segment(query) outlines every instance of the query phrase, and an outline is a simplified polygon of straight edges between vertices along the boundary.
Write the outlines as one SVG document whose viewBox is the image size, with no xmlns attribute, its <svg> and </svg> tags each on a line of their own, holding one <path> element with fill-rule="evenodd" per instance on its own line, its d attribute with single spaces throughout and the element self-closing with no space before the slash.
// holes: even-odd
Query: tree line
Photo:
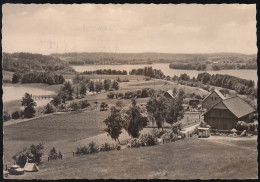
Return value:
<svg viewBox="0 0 260 182">
<path fill-rule="evenodd" d="M 95 74 L 108 75 L 127 75 L 127 71 L 126 70 L 120 71 L 122 70 L 118 70 L 104 69 L 97 69 L 99 70 L 91 71 L 85 71 L 81 74 L 89 74 L 87 75 L 91 74 Z"/>
<path fill-rule="evenodd" d="M 164 79 L 166 77 L 162 71 L 157 69 L 153 69 L 152 67 L 143 67 L 145 68 L 133 69 L 128 73 L 131 75 L 141 75 L 146 76 L 152 78 Z"/>
<path fill-rule="evenodd" d="M 63 61 L 57 57 L 44 55 L 40 54 L 25 53 L 21 52 L 22 53 L 3 53 L 3 60 L 2 58 L 3 70 L 5 70 L 14 72 L 29 71 L 41 71 L 46 72 L 44 71 L 59 72 L 63 72 L 61 73 L 68 72 L 75 72 L 75 71 L 67 62 Z"/>
<path fill-rule="evenodd" d="M 51 85 L 59 84 L 63 84 L 65 80 L 63 76 L 59 74 L 57 74 L 53 72 L 31 72 L 27 73 L 25 72 L 23 73 L 19 72 L 15 72 L 13 75 L 12 79 L 12 83 L 16 83 L 21 82 L 22 84 L 29 83 L 43 83 Z"/>
<path fill-rule="evenodd" d="M 255 84 L 253 80 L 248 80 L 232 76 L 229 75 L 215 74 L 212 75 L 208 73 L 199 73 L 196 80 L 202 82 L 203 84 L 207 84 L 215 86 L 229 89 L 234 90 L 239 94 L 246 95 L 251 95 L 253 91 L 254 92 L 255 92 L 254 89 Z"/>
<path fill-rule="evenodd" d="M 191 62 L 193 63 L 171 63 L 169 66 L 169 68 L 173 69 L 177 69 L 192 70 L 206 70 L 207 66 L 205 63 Z"/>
</svg>

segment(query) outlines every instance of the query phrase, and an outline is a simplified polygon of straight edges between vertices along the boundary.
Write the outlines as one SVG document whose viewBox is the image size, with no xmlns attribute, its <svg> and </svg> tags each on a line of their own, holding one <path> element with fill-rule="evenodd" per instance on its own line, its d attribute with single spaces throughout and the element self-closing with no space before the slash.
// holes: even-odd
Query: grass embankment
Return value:
<svg viewBox="0 0 260 182">
<path fill-rule="evenodd" d="M 250 147 L 256 151 L 234 148 L 234 147 L 211 142 L 195 138 L 191 138 L 171 143 L 149 147 L 127 149 L 116 151 L 104 152 L 96 154 L 61 160 L 46 163 L 40 167 L 40 171 L 36 173 L 30 173 L 20 176 L 10 176 L 10 178 L 29 179 L 71 179 L 75 178 L 96 179 L 109 179 L 113 178 L 118 179 L 141 179 L 148 178 L 187 179 L 240 179 L 257 178 L 257 142 L 253 143 Z M 246 141 L 240 144 L 243 145 Z"/>
</svg>

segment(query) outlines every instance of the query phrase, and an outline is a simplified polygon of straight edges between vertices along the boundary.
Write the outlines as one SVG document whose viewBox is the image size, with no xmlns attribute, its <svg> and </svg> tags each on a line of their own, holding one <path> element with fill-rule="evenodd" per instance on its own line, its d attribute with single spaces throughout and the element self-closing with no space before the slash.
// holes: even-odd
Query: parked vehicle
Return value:
<svg viewBox="0 0 260 182">
<path fill-rule="evenodd" d="M 9 168 L 11 169 L 8 169 L 9 174 L 18 175 L 24 174 L 24 169 L 20 168 L 21 167 L 17 165 L 13 165 Z"/>
</svg>

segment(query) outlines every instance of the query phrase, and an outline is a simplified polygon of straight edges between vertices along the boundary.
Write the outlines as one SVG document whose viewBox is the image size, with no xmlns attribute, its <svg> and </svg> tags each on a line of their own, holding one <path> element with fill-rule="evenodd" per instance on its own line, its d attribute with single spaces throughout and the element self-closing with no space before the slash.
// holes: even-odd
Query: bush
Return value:
<svg viewBox="0 0 260 182">
<path fill-rule="evenodd" d="M 90 153 L 90 149 L 88 147 L 84 146 L 82 147 L 77 147 L 76 153 L 74 154 L 79 155 L 86 155 Z"/>
<path fill-rule="evenodd" d="M 3 120 L 6 121 L 10 120 L 11 118 L 10 114 L 8 112 L 4 112 L 3 115 Z"/>
<path fill-rule="evenodd" d="M 124 98 L 124 94 L 122 93 L 118 93 L 118 98 L 123 99 Z"/>
<path fill-rule="evenodd" d="M 151 146 L 156 145 L 158 144 L 157 139 L 156 137 L 151 134 L 145 134 L 140 136 L 140 140 L 141 146 Z"/>
<path fill-rule="evenodd" d="M 153 129 L 151 133 L 154 137 L 159 138 L 164 134 L 164 131 L 160 130 L 156 128 L 157 129 Z"/>
<path fill-rule="evenodd" d="M 20 114 L 19 111 L 14 111 L 12 114 L 12 119 L 19 119 L 20 118 Z"/>
<path fill-rule="evenodd" d="M 115 94 L 112 92 L 111 92 L 107 94 L 107 96 L 109 99 L 113 99 Z"/>
<path fill-rule="evenodd" d="M 172 129 L 173 133 L 178 134 L 178 133 L 182 128 L 182 126 L 180 122 L 177 122 L 172 125 Z"/>
<path fill-rule="evenodd" d="M 81 109 L 81 104 L 78 102 L 74 101 L 70 103 L 68 107 L 73 111 L 80 109 Z"/>
<path fill-rule="evenodd" d="M 236 125 L 236 129 L 239 131 L 242 131 L 247 130 L 248 132 L 249 124 L 243 121 L 238 121 Z"/>
<path fill-rule="evenodd" d="M 63 111 L 64 112 L 68 111 L 65 104 L 61 104 L 59 107 L 59 111 Z"/>
<path fill-rule="evenodd" d="M 256 131 L 258 127 L 258 123 L 249 123 L 249 130 L 252 131 Z"/>
<path fill-rule="evenodd" d="M 42 143 L 40 143 L 37 145 L 32 144 L 31 146 L 24 149 L 20 152 L 16 154 L 12 157 L 16 162 L 16 164 L 22 167 L 26 164 L 28 158 L 28 162 L 30 162 L 34 163 L 39 164 L 41 163 L 41 159 L 44 153 L 44 147 Z"/>
<path fill-rule="evenodd" d="M 138 138 L 135 138 L 131 140 L 130 143 L 130 147 L 133 148 L 138 148 L 142 145 L 141 144 Z"/>
<path fill-rule="evenodd" d="M 49 103 L 45 106 L 44 110 L 44 114 L 54 113 L 55 111 L 55 109 L 53 105 Z"/>
<path fill-rule="evenodd" d="M 80 101 L 80 105 L 82 109 L 86 108 L 90 106 L 89 102 L 86 100 L 82 100 L 84 101 Z"/>
<path fill-rule="evenodd" d="M 92 153 L 97 153 L 99 151 L 98 148 L 94 142 L 90 142 L 92 143 L 89 143 L 89 152 Z"/>
<path fill-rule="evenodd" d="M 107 151 L 116 150 L 120 150 L 121 148 L 121 146 L 117 144 L 116 145 L 105 143 L 104 145 L 103 143 L 99 150 L 102 151 Z"/>
<path fill-rule="evenodd" d="M 49 156 L 48 154 L 49 160 L 55 160 L 60 158 L 61 160 L 62 156 L 62 155 L 60 151 L 59 150 L 59 154 L 56 150 L 54 146 L 50 151 Z"/>
</svg>

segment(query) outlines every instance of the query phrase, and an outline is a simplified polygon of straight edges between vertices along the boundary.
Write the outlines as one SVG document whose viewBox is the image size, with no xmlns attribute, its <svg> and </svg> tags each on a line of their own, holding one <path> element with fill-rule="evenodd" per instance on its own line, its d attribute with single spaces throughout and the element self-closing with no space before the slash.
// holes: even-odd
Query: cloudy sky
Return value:
<svg viewBox="0 0 260 182">
<path fill-rule="evenodd" d="M 58 53 L 69 52 L 152 52 L 175 53 L 201 53 L 224 52 L 233 52 L 249 54 L 257 54 L 256 39 L 256 5 L 241 5 L 237 4 L 229 5 L 137 5 L 93 5 L 89 4 L 79 5 L 33 5 L 5 4 L 3 7 L 2 47 L 4 52 L 29 52 L 47 54 L 58 52 Z"/>
</svg>

